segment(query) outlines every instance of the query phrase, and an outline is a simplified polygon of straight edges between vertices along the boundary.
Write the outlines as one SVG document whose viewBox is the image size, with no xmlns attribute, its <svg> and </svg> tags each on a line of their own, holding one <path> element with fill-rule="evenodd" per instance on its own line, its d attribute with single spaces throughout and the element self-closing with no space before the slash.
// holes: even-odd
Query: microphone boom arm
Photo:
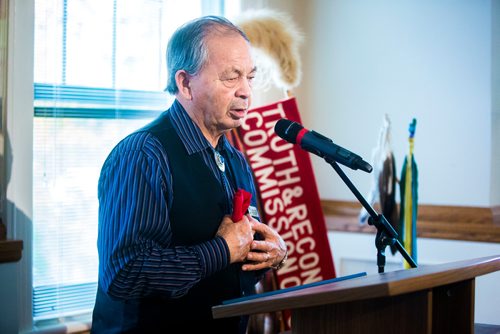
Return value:
<svg viewBox="0 0 500 334">
<path fill-rule="evenodd" d="M 385 265 L 385 248 L 389 245 L 395 245 L 397 249 L 404 258 L 410 265 L 413 269 L 417 267 L 416 263 L 406 251 L 397 238 L 398 234 L 383 215 L 377 213 L 360 193 L 343 171 L 335 160 L 325 156 L 325 161 L 330 164 L 366 210 L 370 216 L 368 223 L 376 227 L 377 231 L 375 243 L 377 250 L 377 264 L 379 273 L 383 273 Z"/>
</svg>

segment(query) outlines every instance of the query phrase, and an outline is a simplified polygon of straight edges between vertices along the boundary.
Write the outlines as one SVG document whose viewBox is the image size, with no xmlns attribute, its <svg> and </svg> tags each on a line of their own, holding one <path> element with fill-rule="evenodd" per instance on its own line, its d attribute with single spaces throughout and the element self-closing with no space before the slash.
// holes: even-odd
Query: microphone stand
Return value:
<svg viewBox="0 0 500 334">
<path fill-rule="evenodd" d="M 412 268 L 416 268 L 418 266 L 406 251 L 397 238 L 398 234 L 383 215 L 377 213 L 359 192 L 334 159 L 325 156 L 325 161 L 329 163 L 335 170 L 369 214 L 368 224 L 376 227 L 377 231 L 375 240 L 375 244 L 377 249 L 377 264 L 379 273 L 383 273 L 385 265 L 385 248 L 390 245 L 395 245 L 397 249 Z"/>
</svg>

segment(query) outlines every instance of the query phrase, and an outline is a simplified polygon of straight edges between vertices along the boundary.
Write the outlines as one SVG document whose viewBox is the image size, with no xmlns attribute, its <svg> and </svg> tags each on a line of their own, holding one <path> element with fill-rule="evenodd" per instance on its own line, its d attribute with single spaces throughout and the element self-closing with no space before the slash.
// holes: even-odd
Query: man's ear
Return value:
<svg viewBox="0 0 500 334">
<path fill-rule="evenodd" d="M 183 98 L 187 100 L 191 100 L 192 98 L 191 90 L 190 85 L 190 77 L 188 73 L 184 70 L 178 70 L 176 73 L 175 77 L 177 88 L 178 86 L 179 93 Z"/>
</svg>

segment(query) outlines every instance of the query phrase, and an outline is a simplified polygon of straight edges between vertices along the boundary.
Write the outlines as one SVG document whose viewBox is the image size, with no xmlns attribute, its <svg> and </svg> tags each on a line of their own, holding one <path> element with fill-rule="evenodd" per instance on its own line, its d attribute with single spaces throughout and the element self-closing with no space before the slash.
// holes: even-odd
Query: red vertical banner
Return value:
<svg viewBox="0 0 500 334">
<path fill-rule="evenodd" d="M 285 240 L 288 250 L 288 259 L 285 265 L 275 273 L 279 289 L 287 288 L 334 278 L 336 275 L 318 191 L 309 154 L 298 146 L 287 142 L 275 134 L 274 129 L 275 123 L 282 118 L 301 123 L 295 97 L 272 104 L 250 110 L 243 125 L 238 129 L 238 145 L 245 154 L 253 172 L 257 188 L 263 222 L 276 230 Z M 285 313 L 286 324 L 290 327 L 290 316 Z"/>
</svg>

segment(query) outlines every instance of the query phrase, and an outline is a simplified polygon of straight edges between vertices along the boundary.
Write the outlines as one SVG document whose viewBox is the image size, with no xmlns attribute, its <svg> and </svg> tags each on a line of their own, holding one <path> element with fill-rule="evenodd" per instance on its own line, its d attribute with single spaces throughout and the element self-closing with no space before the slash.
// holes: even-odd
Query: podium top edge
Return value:
<svg viewBox="0 0 500 334">
<path fill-rule="evenodd" d="M 473 279 L 476 277 L 500 270 L 500 255 L 484 257 L 433 265 L 427 265 L 408 269 L 369 275 L 311 287 L 267 296 L 229 304 L 214 306 L 212 310 L 214 318 L 220 318 L 240 315 L 273 312 L 290 309 L 356 301 L 368 299 L 388 297 L 432 289 L 436 287 Z"/>
</svg>

